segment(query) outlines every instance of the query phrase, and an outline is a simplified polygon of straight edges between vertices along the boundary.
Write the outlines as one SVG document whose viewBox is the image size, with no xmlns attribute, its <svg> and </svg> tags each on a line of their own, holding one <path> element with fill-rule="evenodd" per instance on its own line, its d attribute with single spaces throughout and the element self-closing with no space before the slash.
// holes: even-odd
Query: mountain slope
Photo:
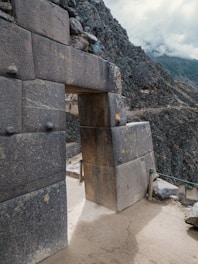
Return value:
<svg viewBox="0 0 198 264">
<path fill-rule="evenodd" d="M 158 63 L 153 62 L 140 47 L 137 47 L 130 43 L 126 32 L 112 16 L 109 9 L 106 8 L 102 0 L 78 0 L 76 8 L 81 19 L 81 22 L 85 30 L 95 35 L 101 41 L 102 49 L 101 56 L 109 60 L 119 66 L 121 70 L 123 82 L 123 93 L 127 98 L 130 111 L 128 117 L 128 121 L 145 120 L 150 121 L 153 137 L 154 148 L 157 165 L 159 171 L 194 181 L 198 181 L 198 145 L 198 117 L 197 112 L 198 94 L 196 91 L 182 83 L 174 81 L 170 74 Z"/>
<path fill-rule="evenodd" d="M 151 57 L 153 60 L 163 65 L 169 72 L 174 79 L 185 83 L 188 85 L 192 86 L 193 88 L 198 89 L 198 60 L 186 59 L 175 57 L 164 56 L 160 56 L 158 57 Z"/>
</svg>

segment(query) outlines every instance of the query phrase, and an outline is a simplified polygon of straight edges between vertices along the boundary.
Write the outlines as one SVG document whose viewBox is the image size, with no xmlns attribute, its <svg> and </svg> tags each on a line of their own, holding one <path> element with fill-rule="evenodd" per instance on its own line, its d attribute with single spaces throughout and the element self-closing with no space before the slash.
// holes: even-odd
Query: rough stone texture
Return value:
<svg viewBox="0 0 198 264">
<path fill-rule="evenodd" d="M 67 224 L 66 191 L 65 181 L 63 181 L 58 183 L 36 191 L 27 194 L 5 202 L 0 203 L 0 246 L 1 250 L 0 255 L 0 263 L 5 264 L 28 264 L 37 263 L 43 259 L 53 254 L 67 245 Z"/>
<path fill-rule="evenodd" d="M 80 117 L 80 126 L 99 127 L 107 127 L 122 126 L 126 124 L 126 113 L 124 107 L 124 97 L 118 94 L 107 93 L 103 93 L 101 94 L 97 94 L 79 95 L 78 97 L 78 101 Z"/>
<path fill-rule="evenodd" d="M 23 132 L 31 132 L 46 131 L 48 122 L 50 122 L 54 125 L 53 130 L 65 131 L 65 88 L 64 84 L 62 84 L 46 81 L 38 80 L 34 80 L 36 81 L 31 81 L 23 82 Z"/>
<path fill-rule="evenodd" d="M 81 24 L 76 18 L 72 17 L 69 19 L 70 27 L 70 31 L 71 35 L 78 35 L 82 33 L 83 33 L 83 28 Z"/>
<path fill-rule="evenodd" d="M 27 1 L 21 0 L 15 0 L 15 12 L 17 24 L 31 31 L 55 40 L 64 44 L 69 44 L 70 37 L 69 34 L 69 19 L 67 11 L 45 0 L 25 0 Z"/>
<path fill-rule="evenodd" d="M 31 33 L 23 29 L 12 23 L 6 21 L 0 18 L 0 55 L 1 59 L 0 68 L 0 75 L 10 75 L 8 72 L 8 66 L 15 65 L 18 70 L 16 76 L 22 79 L 34 79 L 35 75 L 34 74 L 34 69 L 32 51 L 32 46 Z"/>
<path fill-rule="evenodd" d="M 20 133 L 22 130 L 22 103 L 21 105 L 22 99 L 22 82 L 18 80 L 10 79 L 2 77 L 0 77 L 0 135 L 5 134 L 8 126 L 12 126 L 14 128 L 15 132 L 16 133 Z"/>
<path fill-rule="evenodd" d="M 148 184 L 148 179 L 147 175 L 145 168 L 145 162 L 143 158 L 141 158 L 121 165 L 116 167 L 116 178 L 117 200 L 117 211 L 120 211 L 130 206 L 136 202 L 144 197 L 146 193 Z"/>
<path fill-rule="evenodd" d="M 153 182 L 153 194 L 162 199 L 164 199 L 168 198 L 172 195 L 177 195 L 178 193 L 178 187 L 163 180 L 159 178 L 157 179 Z"/>
<path fill-rule="evenodd" d="M 95 164 L 84 162 L 83 163 L 84 167 L 85 183 L 85 187 L 86 199 L 87 199 L 101 205 L 106 206 L 106 207 L 116 211 L 117 210 L 116 187 L 115 174 L 115 170 L 113 167 L 99 166 Z"/>
<path fill-rule="evenodd" d="M 75 115 L 68 113 L 66 113 L 66 142 L 80 142 L 80 132 L 79 117 Z"/>
<path fill-rule="evenodd" d="M 114 92 L 116 93 L 121 91 L 121 87 L 119 82 L 120 78 L 119 72 L 117 67 L 110 63 L 96 56 L 87 54 L 84 52 L 75 49 L 71 47 L 68 47 L 35 34 L 33 34 L 33 46 L 36 78 L 41 79 L 45 79 L 57 82 L 65 83 L 67 85 L 66 90 L 69 93 L 80 93 L 93 91 L 100 92 L 98 91 Z"/>
<path fill-rule="evenodd" d="M 34 133 L 20 134 L 9 137 L 0 136 L 0 159 L 1 163 L 0 168 L 1 173 L 0 174 L 0 202 L 4 201 L 49 185 L 64 180 L 65 176 L 65 132 L 53 132 L 51 133 Z"/>
<path fill-rule="evenodd" d="M 188 213 L 186 213 L 185 218 L 185 222 L 188 224 L 190 224 L 197 228 L 198 228 L 198 202 L 196 203 L 195 203 L 193 207 L 190 209 Z"/>
<path fill-rule="evenodd" d="M 12 6 L 10 2 L 9 1 L 5 2 L 7 1 L 1 1 L 0 4 L 0 9 L 4 10 L 6 12 L 10 12 L 12 10 Z"/>
</svg>

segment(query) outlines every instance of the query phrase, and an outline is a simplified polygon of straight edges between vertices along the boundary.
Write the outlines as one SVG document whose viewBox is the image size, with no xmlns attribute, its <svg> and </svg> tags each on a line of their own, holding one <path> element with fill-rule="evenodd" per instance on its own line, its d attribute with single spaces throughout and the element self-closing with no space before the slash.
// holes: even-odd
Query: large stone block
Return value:
<svg viewBox="0 0 198 264">
<path fill-rule="evenodd" d="M 137 153 L 138 157 L 140 157 L 148 153 L 153 151 L 153 147 L 152 136 L 149 122 L 139 122 L 135 123 L 130 123 L 126 125 L 131 126 L 136 126 L 137 132 Z"/>
<path fill-rule="evenodd" d="M 103 166 L 114 166 L 128 162 L 137 158 L 142 157 L 151 152 L 152 152 L 153 148 L 150 127 L 148 122 L 142 122 L 138 123 L 131 123 L 124 126 L 108 128 L 80 127 L 81 137 L 83 159 L 87 162 L 96 163 Z"/>
<path fill-rule="evenodd" d="M 87 92 L 86 89 L 83 92 L 83 88 L 89 88 L 89 94 L 92 90 L 92 94 L 96 89 L 96 92 L 102 92 L 121 93 L 121 86 L 119 82 L 120 78 L 120 72 L 118 68 L 113 64 L 97 56 L 75 49 L 71 47 L 67 47 L 68 51 L 68 56 L 70 60 L 67 59 L 67 80 L 66 85 L 67 83 L 66 90 L 67 92 L 76 93 L 80 93 Z"/>
<path fill-rule="evenodd" d="M 69 28 L 69 17 L 67 11 L 60 7 L 49 2 L 45 0 L 25 0 L 27 1 L 21 0 L 15 0 L 15 12 L 17 24 L 24 28 L 57 41 L 65 44 L 69 44 L 70 37 Z"/>
<path fill-rule="evenodd" d="M 112 128 L 113 145 L 114 147 L 115 164 L 118 164 L 118 160 L 120 160 L 119 164 L 120 163 L 124 163 L 139 157 L 141 157 L 153 151 L 152 135 L 149 122 L 134 122 L 130 123 L 127 123 L 126 126 Z"/>
<path fill-rule="evenodd" d="M 66 92 L 70 93 L 74 93 L 95 92 L 102 92 L 100 91 L 117 93 L 121 92 L 121 88 L 118 82 L 120 76 L 118 73 L 118 68 L 112 64 L 100 58 L 61 44 L 35 34 L 33 34 L 33 46 L 36 78 L 41 79 L 64 83 L 66 84 Z"/>
<path fill-rule="evenodd" d="M 114 164 L 117 165 L 122 164 L 135 159 L 136 157 L 137 159 L 137 134 L 136 127 L 134 126 L 123 126 L 121 127 L 115 127 L 111 129 L 112 131 L 112 137 L 113 149 L 112 154 L 114 157 Z"/>
<path fill-rule="evenodd" d="M 126 124 L 126 117 L 125 106 L 124 99 L 126 98 L 118 94 L 108 93 L 101 93 L 99 94 L 83 94 L 78 96 L 79 113 L 80 119 L 80 125 L 82 126 L 97 127 L 107 127 L 122 126 Z"/>
<path fill-rule="evenodd" d="M 5 264 L 34 264 L 53 254 L 67 245 L 67 218 L 66 195 L 66 190 L 65 181 L 63 181 L 58 183 L 36 191 L 23 195 L 11 200 L 1 203 L 0 204 L 0 263 Z"/>
<path fill-rule="evenodd" d="M 32 41 L 30 32 L 19 27 L 16 24 L 8 22 L 0 18 L 0 56 L 1 60 L 0 67 L 0 74 L 9 76 L 13 77 L 17 77 L 21 79 L 34 79 L 35 75 L 34 74 L 34 70 L 32 50 Z"/>
<path fill-rule="evenodd" d="M 110 111 L 111 124 L 112 128 L 114 126 L 122 126 L 126 125 L 127 120 L 125 106 L 126 108 L 126 99 L 125 97 L 118 94 L 116 94 L 108 93 L 108 99 Z"/>
<path fill-rule="evenodd" d="M 117 210 L 120 211 L 130 206 L 136 202 L 144 197 L 147 191 L 148 181 L 148 174 L 146 173 L 145 166 L 145 162 L 143 158 L 140 158 L 135 160 L 121 165 L 116 167 L 116 178 L 117 200 Z"/>
<path fill-rule="evenodd" d="M 66 62 L 68 54 L 66 52 L 66 46 L 50 40 L 46 38 L 40 36 L 36 34 L 32 34 L 33 42 L 33 48 L 35 67 L 35 71 L 36 77 L 37 79 L 41 79 L 58 82 L 62 83 L 66 83 Z"/>
<path fill-rule="evenodd" d="M 21 105 L 22 99 L 22 82 L 18 80 L 10 79 L 2 77 L 0 77 L 0 135 L 3 134 L 7 133 L 7 131 L 9 127 L 13 127 L 13 132 L 18 133 L 22 132 L 22 115 L 21 117 L 22 109 Z"/>
<path fill-rule="evenodd" d="M 49 122 L 53 126 L 53 130 L 65 131 L 65 127 L 66 119 L 65 114 L 65 88 L 64 84 L 61 84 L 47 81 L 37 80 L 32 81 L 27 81 L 23 82 L 23 132 L 46 131 L 49 127 Z"/>
<path fill-rule="evenodd" d="M 116 184 L 115 169 L 112 167 L 103 166 L 99 166 L 95 164 L 83 162 L 84 166 L 85 185 L 86 199 L 87 199 L 96 203 L 104 206 L 108 208 L 116 211 L 117 210 L 116 203 L 117 205 L 116 190 Z"/>
<path fill-rule="evenodd" d="M 81 148 L 84 162 L 88 162 L 93 163 L 103 166 L 113 166 L 114 164 L 113 148 L 112 144 L 112 140 L 111 129 L 101 128 L 94 128 L 82 127 L 80 128 L 81 138 Z"/>
<path fill-rule="evenodd" d="M 53 132 L 51 133 L 34 133 L 20 134 L 9 137 L 0 137 L 0 160 L 1 164 L 0 168 L 1 172 L 0 177 L 0 202 L 4 201 L 49 185 L 61 181 L 65 179 L 65 132 Z"/>
</svg>

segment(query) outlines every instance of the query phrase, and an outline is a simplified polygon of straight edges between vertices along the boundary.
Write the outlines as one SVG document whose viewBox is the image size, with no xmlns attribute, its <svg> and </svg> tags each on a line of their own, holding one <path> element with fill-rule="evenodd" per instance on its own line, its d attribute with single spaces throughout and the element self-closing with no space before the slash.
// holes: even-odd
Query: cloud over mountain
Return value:
<svg viewBox="0 0 198 264">
<path fill-rule="evenodd" d="M 197 14 L 198 10 L 198 0 L 175 0 L 171 1 L 163 0 L 121 0 L 104 0 L 105 4 L 110 8 L 114 16 L 127 30 L 130 40 L 136 45 L 140 45 L 147 51 L 156 51 L 160 55 L 166 54 L 170 56 L 175 56 L 187 58 L 194 58 L 198 59 L 198 18 Z"/>
</svg>

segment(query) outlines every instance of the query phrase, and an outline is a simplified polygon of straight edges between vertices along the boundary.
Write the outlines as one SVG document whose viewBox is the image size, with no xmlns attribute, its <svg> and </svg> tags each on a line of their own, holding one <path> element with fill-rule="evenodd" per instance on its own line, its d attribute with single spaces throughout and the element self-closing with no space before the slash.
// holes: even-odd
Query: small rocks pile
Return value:
<svg viewBox="0 0 198 264">
<path fill-rule="evenodd" d="M 100 55 L 101 51 L 101 46 L 100 42 L 97 37 L 90 33 L 88 28 L 83 29 L 82 23 L 82 19 L 79 15 L 76 9 L 77 5 L 76 1 L 74 0 L 48 0 L 51 2 L 58 5 L 67 10 L 69 15 L 70 29 L 71 40 L 70 43 L 71 46 L 77 49 L 97 55 Z"/>
<path fill-rule="evenodd" d="M 12 17 L 12 12 L 13 10 L 12 5 L 10 0 L 3 0 L 5 1 L 0 0 L 0 18 L 2 18 L 8 21 L 13 22 L 14 20 L 13 15 Z"/>
<path fill-rule="evenodd" d="M 8 13 L 11 13 L 12 9 L 12 6 L 9 0 L 7 1 L 0 1 L 0 9 Z"/>
<path fill-rule="evenodd" d="M 100 54 L 100 43 L 96 36 L 88 32 L 84 31 L 83 27 L 81 23 L 81 19 L 78 15 L 78 12 L 75 10 L 76 4 L 75 0 L 71 0 L 69 1 L 68 2 L 68 7 L 66 8 L 69 14 L 71 40 L 70 45 L 75 48 L 87 52 L 98 55 Z"/>
</svg>

